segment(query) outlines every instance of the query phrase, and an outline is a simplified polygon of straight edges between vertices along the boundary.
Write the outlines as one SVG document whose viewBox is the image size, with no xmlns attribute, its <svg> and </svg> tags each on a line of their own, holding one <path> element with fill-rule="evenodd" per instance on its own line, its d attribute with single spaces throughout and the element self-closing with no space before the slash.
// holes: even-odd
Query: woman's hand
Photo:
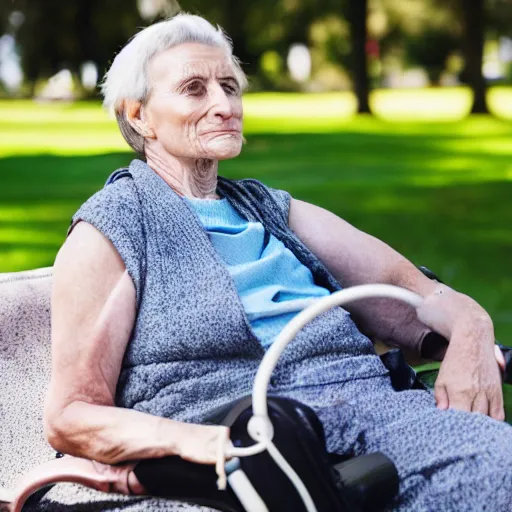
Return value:
<svg viewBox="0 0 512 512">
<path fill-rule="evenodd" d="M 176 434 L 172 444 L 176 447 L 176 454 L 187 461 L 203 464 L 215 464 L 219 459 L 219 455 L 224 456 L 227 447 L 229 442 L 229 428 L 224 426 L 201 425 L 195 424 L 179 423 L 179 429 L 176 429 Z"/>
<path fill-rule="evenodd" d="M 21 511 L 27 499 L 38 490 L 51 484 L 61 482 L 71 482 L 78 483 L 102 492 L 117 493 L 128 495 L 143 495 L 148 493 L 137 477 L 134 470 L 139 462 L 131 461 L 115 464 L 100 462 L 86 458 L 67 455 L 62 458 L 53 460 L 37 466 L 23 476 L 17 483 L 14 491 L 5 491 L 3 497 L 0 492 L 0 497 L 6 504 L 11 503 L 10 507 L 4 510 Z M 220 464 L 221 471 L 219 475 L 220 481 L 223 485 L 220 489 L 225 489 L 225 476 L 223 463 L 226 447 L 229 442 L 229 428 L 222 426 L 208 426 L 182 423 L 161 419 L 161 427 L 158 433 L 165 438 L 171 436 L 167 443 L 174 455 L 179 455 L 183 458 L 192 462 L 206 464 Z M 143 413 L 135 413 L 142 417 Z M 5 509 L 0 506 L 1 511 Z M 179 449 L 175 450 L 176 445 Z"/>
<path fill-rule="evenodd" d="M 494 339 L 492 335 L 492 343 L 482 339 L 466 339 L 459 341 L 452 337 L 438 375 L 434 390 L 437 406 L 441 409 L 451 408 L 464 411 L 480 412 L 500 421 L 505 419 L 500 368 L 497 358 L 497 354 L 493 347 Z"/>
<path fill-rule="evenodd" d="M 501 351 L 496 350 L 493 324 L 489 316 L 477 303 L 467 296 L 458 293 L 443 285 L 437 285 L 436 290 L 425 298 L 423 305 L 417 310 L 418 316 L 421 321 L 450 341 L 436 381 L 435 392 L 437 406 L 442 409 L 452 408 L 465 411 L 480 412 L 498 420 L 504 420 L 503 397 L 501 383 L 500 367 L 505 366 Z"/>
</svg>

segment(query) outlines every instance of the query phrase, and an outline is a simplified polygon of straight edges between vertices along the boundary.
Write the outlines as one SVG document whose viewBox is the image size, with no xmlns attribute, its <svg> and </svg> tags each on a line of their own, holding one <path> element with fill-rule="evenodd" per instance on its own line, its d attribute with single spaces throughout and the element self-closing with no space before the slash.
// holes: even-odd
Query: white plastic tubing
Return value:
<svg viewBox="0 0 512 512">
<path fill-rule="evenodd" d="M 369 284 L 348 288 L 321 299 L 295 316 L 284 328 L 266 353 L 259 367 L 253 386 L 253 415 L 248 426 L 248 432 L 257 443 L 249 447 L 241 448 L 230 447 L 226 455 L 230 457 L 241 457 L 253 455 L 267 450 L 277 464 L 289 478 L 302 498 L 308 512 L 316 512 L 315 506 L 306 488 L 293 469 L 282 456 L 272 442 L 273 434 L 273 427 L 268 416 L 267 399 L 267 391 L 271 375 L 283 351 L 301 329 L 319 315 L 337 306 L 342 306 L 357 300 L 372 298 L 389 298 L 402 301 L 417 309 L 422 305 L 423 299 L 420 295 L 405 289 L 390 285 L 378 284 Z"/>
<path fill-rule="evenodd" d="M 279 358 L 286 347 L 303 327 L 321 314 L 337 306 L 342 306 L 354 301 L 371 298 L 388 298 L 400 300 L 412 306 L 417 309 L 423 304 L 423 299 L 420 295 L 405 289 L 390 285 L 378 284 L 370 284 L 347 288 L 319 300 L 294 317 L 284 328 L 266 353 L 259 367 L 253 386 L 253 415 L 268 418 L 267 403 L 267 391 L 271 375 L 274 370 Z"/>
</svg>

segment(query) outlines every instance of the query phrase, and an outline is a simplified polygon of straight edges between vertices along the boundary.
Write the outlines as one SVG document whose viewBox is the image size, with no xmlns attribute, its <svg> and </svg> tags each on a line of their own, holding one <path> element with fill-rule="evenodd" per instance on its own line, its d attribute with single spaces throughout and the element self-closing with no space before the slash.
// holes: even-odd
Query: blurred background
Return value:
<svg viewBox="0 0 512 512">
<path fill-rule="evenodd" d="M 246 145 L 240 158 L 221 163 L 220 173 L 229 177 L 255 177 L 274 187 L 286 188 L 296 197 L 321 205 L 390 244 L 418 265 L 427 265 L 446 282 L 480 301 L 493 316 L 499 341 L 512 344 L 512 207 L 509 202 L 512 190 L 512 0 L 209 0 L 0 0 L 0 273 L 52 265 L 74 210 L 101 186 L 110 173 L 133 159 L 115 124 L 102 109 L 97 86 L 114 55 L 139 28 L 182 10 L 202 15 L 226 29 L 252 85 L 244 100 Z"/>
</svg>

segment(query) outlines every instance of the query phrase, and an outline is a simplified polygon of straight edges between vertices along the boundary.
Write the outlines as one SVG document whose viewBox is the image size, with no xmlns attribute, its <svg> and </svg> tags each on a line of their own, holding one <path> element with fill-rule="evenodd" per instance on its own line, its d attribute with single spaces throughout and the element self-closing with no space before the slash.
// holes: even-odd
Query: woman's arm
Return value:
<svg viewBox="0 0 512 512">
<path fill-rule="evenodd" d="M 289 222 L 291 228 L 324 264 L 334 276 L 344 287 L 372 283 L 383 283 L 406 287 L 425 296 L 433 291 L 436 283 L 428 279 L 405 258 L 382 241 L 357 229 L 329 211 L 302 201 L 292 199 L 290 207 Z M 347 307 L 363 332 L 371 337 L 407 348 L 419 354 L 423 338 L 431 330 L 417 319 L 416 312 L 409 306 L 393 300 L 383 299 L 374 299 L 354 303 Z"/>
<path fill-rule="evenodd" d="M 134 286 L 119 255 L 111 243 L 91 225 L 81 222 L 76 226 L 59 252 L 55 263 L 52 297 L 52 376 L 46 400 L 44 418 L 45 432 L 49 442 L 57 451 L 110 464 L 147 458 L 158 458 L 170 455 L 179 455 L 185 459 L 201 463 L 216 463 L 219 436 L 228 439 L 228 429 L 224 427 L 193 425 L 157 417 L 136 411 L 115 407 L 115 393 L 124 354 L 136 317 L 136 296 Z"/>
<path fill-rule="evenodd" d="M 442 408 L 452 407 L 457 409 L 478 411 L 498 419 L 504 419 L 503 400 L 499 370 L 495 357 L 493 324 L 488 314 L 472 299 L 426 277 L 408 260 L 379 240 L 358 230 L 335 215 L 323 209 L 298 200 L 291 200 L 289 220 L 290 227 L 326 266 L 335 277 L 345 286 L 369 283 L 385 283 L 403 287 L 413 291 L 425 298 L 425 304 L 416 312 L 409 308 L 383 300 L 361 301 L 350 308 L 365 332 L 375 335 L 385 341 L 390 340 L 400 345 L 420 347 L 425 335 L 430 329 L 448 338 L 449 344 L 436 384 L 435 392 L 438 406 Z"/>
</svg>

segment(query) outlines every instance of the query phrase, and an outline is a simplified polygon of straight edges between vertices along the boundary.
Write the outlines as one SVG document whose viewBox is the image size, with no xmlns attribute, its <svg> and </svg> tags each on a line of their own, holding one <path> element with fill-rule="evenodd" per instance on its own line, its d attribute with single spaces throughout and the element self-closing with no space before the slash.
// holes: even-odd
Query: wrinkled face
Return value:
<svg viewBox="0 0 512 512">
<path fill-rule="evenodd" d="M 224 49 L 196 43 L 187 43 L 167 50 L 155 56 L 149 64 L 148 77 L 150 92 L 148 100 L 142 110 L 144 118 L 156 139 L 168 153 L 177 157 L 223 160 L 235 157 L 240 153 L 242 142 L 242 121 L 243 113 L 240 86 L 236 78 L 231 60 Z"/>
</svg>

